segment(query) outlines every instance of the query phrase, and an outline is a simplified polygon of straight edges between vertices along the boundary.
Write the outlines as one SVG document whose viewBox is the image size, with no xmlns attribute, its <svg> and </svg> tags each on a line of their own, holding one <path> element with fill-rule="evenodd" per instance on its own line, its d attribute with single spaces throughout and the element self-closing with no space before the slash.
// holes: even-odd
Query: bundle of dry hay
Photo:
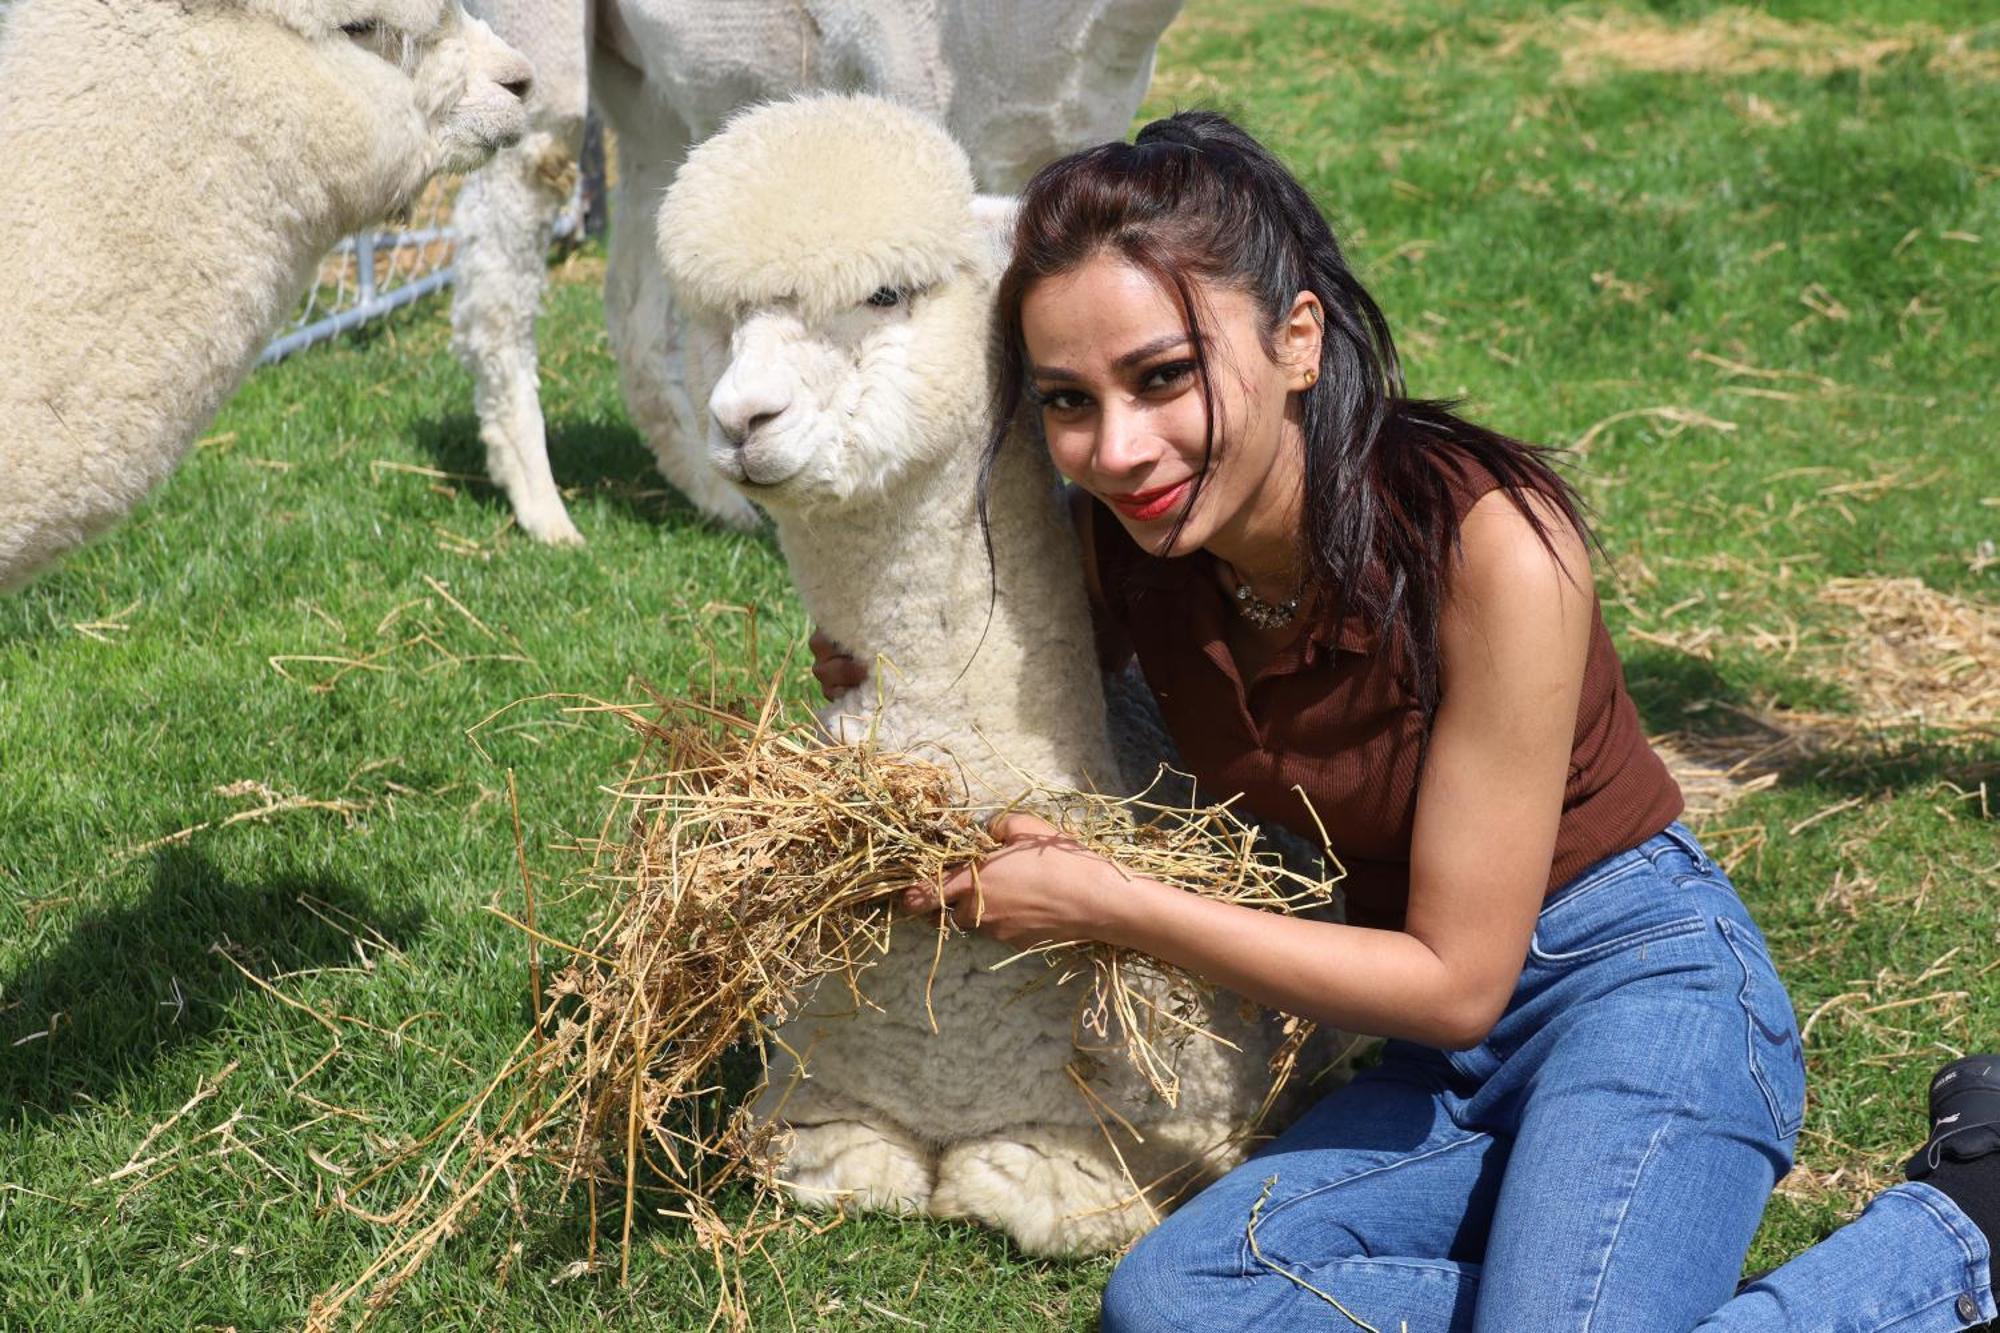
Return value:
<svg viewBox="0 0 2000 1333">
<path fill-rule="evenodd" d="M 632 1219 L 641 1187 L 674 1195 L 676 1206 L 656 1210 L 690 1221 L 731 1284 L 724 1253 L 759 1241 L 782 1206 L 771 1188 L 770 1126 L 753 1125 L 746 1109 L 763 1084 L 735 1097 L 717 1097 L 723 1054 L 746 1041 L 762 1056 L 775 1030 L 821 984 L 844 984 L 863 1000 L 859 979 L 897 930 L 933 931 L 940 957 L 955 931 L 943 917 L 899 918 L 891 905 L 903 888 L 930 883 L 997 846 L 952 769 L 859 744 L 831 745 L 805 720 L 786 720 L 774 692 L 748 712 L 683 701 L 648 712 L 615 707 L 642 737 L 642 750 L 591 853 L 587 882 L 603 895 L 596 922 L 573 944 L 543 934 L 530 911 L 517 923 L 532 940 L 570 955 L 537 1003 L 535 1035 L 463 1114 L 445 1155 L 467 1158 L 435 1212 L 413 1225 L 446 1174 L 433 1166 L 419 1195 L 389 1219 L 405 1229 L 363 1276 L 318 1303 L 313 1326 L 329 1328 L 347 1302 L 364 1292 L 375 1309 L 464 1218 L 480 1190 L 527 1159 L 555 1162 L 566 1187 L 580 1181 L 588 1195 L 594 1242 L 600 1188 L 623 1193 L 621 1272 L 628 1270 Z M 1331 885 L 1283 867 L 1224 806 L 1185 811 L 1088 793 L 1031 788 L 1022 799 L 1083 844 L 1116 859 L 1128 871 L 1231 902 L 1285 912 L 1327 904 Z M 1171 995 L 1127 982 L 1136 968 L 1158 976 L 1161 965 L 1097 944 L 1054 944 L 1031 950 L 1078 985 L 1079 1023 L 1101 1035 L 1114 1032 L 1137 1069 L 1170 1102 L 1177 1092 L 1172 1053 L 1189 1026 Z M 732 1180 L 749 1185 L 752 1221 L 727 1225 L 715 1208 L 717 1190 Z M 1270 1105 L 1311 1029 L 1298 1021 L 1274 1069 Z M 1200 990 L 1194 978 L 1174 976 L 1180 997 Z M 498 1105 L 498 1123 L 474 1129 Z"/>
</svg>

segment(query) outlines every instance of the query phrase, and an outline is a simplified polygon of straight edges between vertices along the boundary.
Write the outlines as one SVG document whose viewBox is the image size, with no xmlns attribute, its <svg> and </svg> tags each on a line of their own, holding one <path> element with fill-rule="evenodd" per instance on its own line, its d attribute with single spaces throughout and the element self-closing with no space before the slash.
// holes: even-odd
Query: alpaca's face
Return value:
<svg viewBox="0 0 2000 1333">
<path fill-rule="evenodd" d="M 1017 203 L 1011 198 L 981 196 L 974 199 L 965 223 L 977 238 L 968 260 L 948 278 L 925 286 L 883 286 L 861 303 L 829 313 L 808 315 L 801 302 L 779 298 L 731 312 L 705 308 L 683 295 L 693 382 L 715 384 L 708 400 L 708 453 L 717 470 L 748 497 L 768 510 L 832 507 L 885 492 L 900 474 L 951 454 L 983 448 L 992 422 L 994 288 L 1011 246 Z"/>
<path fill-rule="evenodd" d="M 518 141 L 528 128 L 524 102 L 531 83 L 531 69 L 524 57 L 499 40 L 485 23 L 468 15 L 457 0 L 245 0 L 247 9 L 266 14 L 314 44 L 356 74 L 387 122 L 396 111 L 406 112 L 422 125 L 428 148 L 426 171 L 465 172 L 478 168 L 495 150 Z"/>
<path fill-rule="evenodd" d="M 988 363 L 991 284 L 986 275 L 965 274 L 921 290 L 885 287 L 851 309 L 811 319 L 793 302 L 777 301 L 745 311 L 733 320 L 695 311 L 696 357 L 721 371 L 709 400 L 709 454 L 714 465 L 749 498 L 767 508 L 816 509 L 879 493 L 901 472 L 936 457 L 944 449 L 979 447 L 991 381 Z"/>
<path fill-rule="evenodd" d="M 822 93 L 756 107 L 689 152 L 657 213 L 658 253 L 687 333 L 681 344 L 696 413 L 707 407 L 706 443 L 713 466 L 754 503 L 774 511 L 826 510 L 901 489 L 901 478 L 978 453 L 986 433 L 993 372 L 993 290 L 1012 231 L 1013 201 L 978 199 L 964 153 L 937 124 L 891 101 Z"/>
</svg>

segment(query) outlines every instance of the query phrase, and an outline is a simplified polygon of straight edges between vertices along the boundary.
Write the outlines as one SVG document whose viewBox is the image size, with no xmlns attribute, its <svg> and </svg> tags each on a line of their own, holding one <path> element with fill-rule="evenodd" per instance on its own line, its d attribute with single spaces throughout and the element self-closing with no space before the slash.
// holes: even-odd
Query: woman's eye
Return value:
<svg viewBox="0 0 2000 1333">
<path fill-rule="evenodd" d="M 888 286 L 879 288 L 866 299 L 866 304 L 871 307 L 882 309 L 892 308 L 900 304 L 905 300 L 906 294 L 902 289 Z"/>
<path fill-rule="evenodd" d="M 1195 364 L 1189 360 L 1164 364 L 1155 368 L 1145 376 L 1143 387 L 1151 389 L 1172 387 L 1182 382 L 1195 372 Z"/>
<path fill-rule="evenodd" d="M 1079 392 L 1068 390 L 1034 391 L 1032 396 L 1037 405 L 1046 410 L 1062 413 L 1077 411 L 1088 404 L 1087 396 Z"/>
</svg>

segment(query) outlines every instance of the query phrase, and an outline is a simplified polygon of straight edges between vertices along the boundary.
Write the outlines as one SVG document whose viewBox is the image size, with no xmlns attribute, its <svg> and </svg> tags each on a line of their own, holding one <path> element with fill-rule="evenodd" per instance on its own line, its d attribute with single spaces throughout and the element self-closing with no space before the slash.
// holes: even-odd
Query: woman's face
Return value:
<svg viewBox="0 0 2000 1333">
<path fill-rule="evenodd" d="M 1176 555 L 1291 522 L 1303 472 L 1292 392 L 1305 384 L 1303 365 L 1317 364 L 1317 324 L 1311 320 L 1311 359 L 1284 365 L 1272 358 L 1259 335 L 1262 318 L 1253 298 L 1239 290 L 1195 284 L 1217 416 L 1212 457 L 1205 457 L 1206 423 L 1203 396 L 1181 309 L 1175 295 L 1114 255 L 1101 253 L 1075 269 L 1035 282 L 1024 295 L 1021 318 L 1030 380 L 1054 464 L 1062 474 L 1104 502 L 1143 548 L 1159 556 Z M 1182 524 L 1196 477 L 1206 470 L 1193 511 Z"/>
</svg>

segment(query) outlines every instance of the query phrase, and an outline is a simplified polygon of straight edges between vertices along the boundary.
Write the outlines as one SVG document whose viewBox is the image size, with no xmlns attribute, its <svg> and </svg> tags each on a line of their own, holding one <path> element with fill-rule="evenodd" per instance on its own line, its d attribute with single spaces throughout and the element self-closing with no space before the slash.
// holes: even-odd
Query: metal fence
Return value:
<svg viewBox="0 0 2000 1333">
<path fill-rule="evenodd" d="M 457 234 L 451 220 L 458 182 L 432 181 L 402 228 L 373 230 L 346 237 L 322 260 L 314 282 L 287 328 L 265 348 L 256 364 L 267 365 L 354 329 L 453 284 Z M 584 162 L 573 196 L 556 221 L 553 239 L 563 245 L 601 228 L 605 192 L 601 139 L 593 123 L 586 140 Z"/>
</svg>

